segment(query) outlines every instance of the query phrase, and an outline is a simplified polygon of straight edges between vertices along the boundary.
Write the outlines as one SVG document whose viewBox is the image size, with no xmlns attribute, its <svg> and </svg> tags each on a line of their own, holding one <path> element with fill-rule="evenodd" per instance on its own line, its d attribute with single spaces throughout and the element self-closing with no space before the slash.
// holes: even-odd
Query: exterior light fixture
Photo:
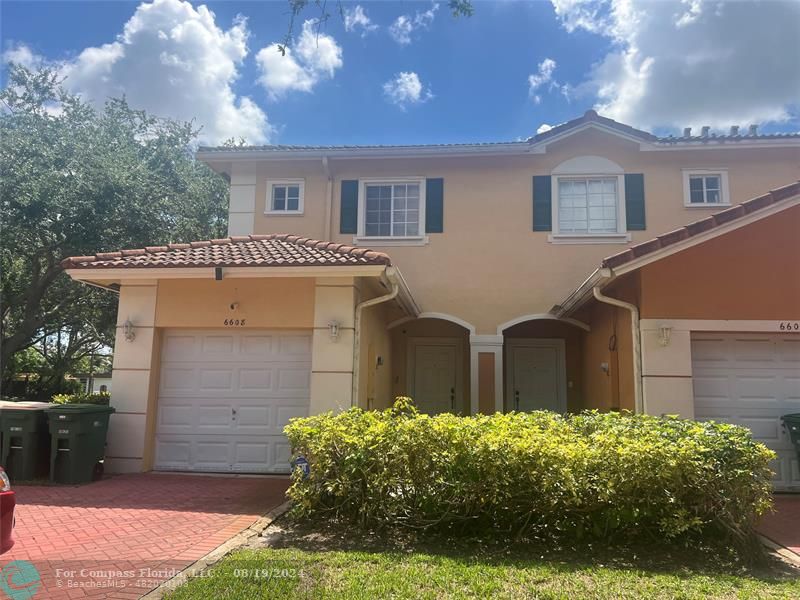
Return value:
<svg viewBox="0 0 800 600">
<path fill-rule="evenodd" d="M 335 320 L 328 322 L 329 334 L 332 341 L 337 341 L 339 336 L 340 323 Z"/>
<path fill-rule="evenodd" d="M 134 330 L 134 324 L 128 318 L 123 325 L 123 333 L 126 341 L 131 342 L 135 341 L 136 334 Z"/>
<path fill-rule="evenodd" d="M 658 338 L 659 344 L 663 347 L 669 346 L 672 327 L 663 325 L 659 327 L 658 334 Z"/>
</svg>

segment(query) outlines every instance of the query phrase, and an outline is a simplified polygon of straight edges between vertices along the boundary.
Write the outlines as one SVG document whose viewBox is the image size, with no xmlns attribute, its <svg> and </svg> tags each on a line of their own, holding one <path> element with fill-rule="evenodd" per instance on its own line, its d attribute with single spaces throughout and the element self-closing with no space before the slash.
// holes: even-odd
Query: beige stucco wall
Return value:
<svg viewBox="0 0 800 600">
<path fill-rule="evenodd" d="M 358 405 L 363 408 L 372 409 L 380 409 L 389 407 L 393 399 L 391 392 L 392 388 L 391 371 L 393 362 L 390 330 L 386 327 L 390 319 L 386 304 L 379 304 L 362 310 L 359 380 L 359 394 Z"/>
<path fill-rule="evenodd" d="M 156 316 L 156 327 L 225 327 L 224 320 L 229 319 L 244 319 L 248 328 L 311 328 L 314 318 L 315 296 L 314 278 L 282 278 L 266 277 L 258 279 L 224 279 L 220 281 L 201 279 L 184 279 L 160 280 L 158 288 L 158 302 Z M 236 310 L 231 310 L 231 303 L 238 303 Z"/>
<path fill-rule="evenodd" d="M 591 129 L 549 146 L 546 153 L 514 157 L 478 157 L 407 159 L 329 160 L 333 183 L 331 239 L 353 244 L 353 235 L 339 235 L 339 197 L 341 180 L 371 177 L 414 176 L 444 178 L 444 234 L 429 234 L 430 243 L 423 246 L 386 247 L 370 244 L 389 253 L 402 272 L 423 311 L 448 313 L 475 325 L 478 334 L 494 334 L 498 324 L 526 314 L 547 312 L 596 267 L 600 260 L 624 247 L 610 244 L 556 245 L 548 242 L 548 232 L 532 232 L 532 176 L 546 174 L 566 159 L 594 154 L 618 163 L 627 173 L 644 173 L 648 230 L 632 233 L 634 243 L 713 213 L 713 209 L 684 208 L 682 168 L 724 168 L 728 170 L 732 202 L 740 202 L 800 178 L 800 148 L 641 151 L 637 144 Z M 325 236 L 327 180 L 320 160 L 281 161 L 258 163 L 255 190 L 254 232 L 258 233 L 291 232 L 318 238 Z M 305 178 L 305 214 L 300 217 L 265 215 L 267 178 Z"/>
</svg>

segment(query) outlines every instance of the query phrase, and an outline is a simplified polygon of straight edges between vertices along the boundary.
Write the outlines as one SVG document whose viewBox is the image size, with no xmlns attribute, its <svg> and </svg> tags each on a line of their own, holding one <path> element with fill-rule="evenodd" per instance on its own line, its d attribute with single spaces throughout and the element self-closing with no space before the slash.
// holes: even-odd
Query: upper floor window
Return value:
<svg viewBox="0 0 800 600">
<path fill-rule="evenodd" d="M 560 243 L 623 243 L 631 239 L 626 230 L 625 199 L 625 179 L 622 167 L 607 159 L 597 156 L 580 156 L 568 160 L 555 167 L 551 173 L 553 232 L 549 237 L 550 241 Z"/>
<path fill-rule="evenodd" d="M 558 201 L 559 231 L 563 233 L 616 233 L 618 229 L 618 210 L 619 198 L 616 177 L 596 178 L 558 178 Z"/>
<path fill-rule="evenodd" d="M 420 178 L 393 180 L 362 180 L 360 198 L 362 205 L 358 212 L 362 217 L 359 223 L 359 237 L 411 239 L 420 239 L 424 234 L 424 213 L 425 189 L 424 180 Z"/>
<path fill-rule="evenodd" d="M 683 172 L 684 182 L 684 204 L 688 207 L 712 207 L 730 205 L 728 190 L 727 170 L 684 170 Z"/>
<path fill-rule="evenodd" d="M 267 181 L 267 198 L 266 213 L 273 214 L 302 214 L 304 202 L 304 180 L 300 179 L 293 179 L 289 180 L 275 180 Z"/>
</svg>

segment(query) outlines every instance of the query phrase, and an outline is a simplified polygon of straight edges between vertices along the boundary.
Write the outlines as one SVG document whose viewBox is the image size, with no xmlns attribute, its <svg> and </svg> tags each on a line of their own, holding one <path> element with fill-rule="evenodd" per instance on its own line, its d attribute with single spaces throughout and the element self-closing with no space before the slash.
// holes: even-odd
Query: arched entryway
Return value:
<svg viewBox="0 0 800 600">
<path fill-rule="evenodd" d="M 411 396 L 421 412 L 432 414 L 451 412 L 457 414 L 470 414 L 470 334 L 475 330 L 470 324 L 454 317 L 437 313 L 422 313 L 419 318 L 398 322 L 391 327 L 392 352 L 392 384 L 393 396 Z"/>
<path fill-rule="evenodd" d="M 558 319 L 550 315 L 528 315 L 498 326 L 498 333 L 503 335 L 503 351 L 504 411 L 552 410 L 558 412 L 575 412 L 583 409 L 583 336 L 588 327 L 579 321 Z"/>
</svg>

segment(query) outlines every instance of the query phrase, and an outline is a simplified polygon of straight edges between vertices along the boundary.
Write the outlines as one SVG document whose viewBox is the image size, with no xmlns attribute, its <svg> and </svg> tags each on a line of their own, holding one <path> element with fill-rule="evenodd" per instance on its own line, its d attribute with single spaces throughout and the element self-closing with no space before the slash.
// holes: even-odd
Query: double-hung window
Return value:
<svg viewBox="0 0 800 600">
<path fill-rule="evenodd" d="M 727 170 L 684 170 L 684 204 L 688 207 L 710 207 L 725 206 L 730 204 L 728 185 Z"/>
<path fill-rule="evenodd" d="M 290 215 L 303 213 L 304 195 L 304 181 L 299 179 L 294 179 L 290 180 L 279 180 L 267 181 L 267 192 L 266 213 L 275 214 L 285 214 Z"/>
<path fill-rule="evenodd" d="M 567 234 L 588 234 L 617 233 L 619 220 L 618 208 L 619 202 L 618 177 L 590 177 L 584 178 L 558 177 L 558 206 L 559 232 Z"/>
<path fill-rule="evenodd" d="M 373 238 L 422 238 L 424 230 L 424 181 L 419 179 L 382 181 L 370 180 L 362 181 L 362 210 L 358 212 L 363 215 L 360 224 L 360 237 Z"/>
</svg>

